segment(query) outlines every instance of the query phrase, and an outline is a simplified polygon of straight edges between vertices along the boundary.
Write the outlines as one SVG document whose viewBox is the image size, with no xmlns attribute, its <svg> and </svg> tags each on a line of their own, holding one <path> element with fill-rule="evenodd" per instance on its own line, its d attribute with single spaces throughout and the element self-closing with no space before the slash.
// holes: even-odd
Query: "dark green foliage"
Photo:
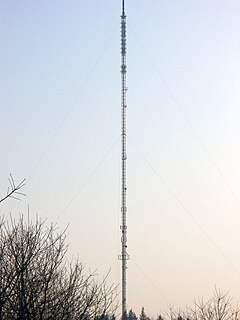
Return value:
<svg viewBox="0 0 240 320">
<path fill-rule="evenodd" d="M 129 320 L 137 320 L 137 316 L 136 315 L 131 308 L 127 316 L 127 318 Z"/>
<path fill-rule="evenodd" d="M 164 320 L 164 319 L 161 314 L 159 314 L 156 319 L 157 320 Z"/>
<path fill-rule="evenodd" d="M 145 307 L 142 307 L 141 312 L 139 316 L 139 320 L 149 320 L 149 318 L 146 314 L 144 308 Z"/>
</svg>

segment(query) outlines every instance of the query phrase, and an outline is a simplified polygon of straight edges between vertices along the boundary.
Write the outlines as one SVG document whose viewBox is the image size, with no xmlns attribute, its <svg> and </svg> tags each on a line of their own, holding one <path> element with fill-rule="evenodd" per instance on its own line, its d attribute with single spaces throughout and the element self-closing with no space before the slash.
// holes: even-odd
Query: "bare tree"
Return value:
<svg viewBox="0 0 240 320">
<path fill-rule="evenodd" d="M 66 243 L 66 231 L 60 232 L 53 224 L 49 229 L 44 221 L 37 220 L 33 222 L 29 219 L 25 222 L 22 215 L 18 221 L 12 219 L 9 223 L 2 221 L 0 225 L 0 320 L 22 319 L 31 320 L 49 319 L 60 320 L 69 319 L 73 320 L 78 319 L 100 319 L 107 314 L 112 315 L 116 309 L 114 303 L 116 296 L 116 288 L 112 286 L 108 287 L 106 284 L 106 276 L 102 281 L 98 282 L 95 273 L 86 275 L 83 266 L 77 261 L 69 263 L 66 259 L 67 246 Z"/>
<path fill-rule="evenodd" d="M 230 297 L 228 293 L 223 293 L 216 289 L 215 290 L 214 294 L 212 298 L 206 302 L 202 299 L 199 299 L 199 300 L 195 302 L 195 308 L 192 312 L 195 320 L 237 320 L 240 311 L 238 307 L 234 307 L 232 298 Z"/>
<path fill-rule="evenodd" d="M 184 310 L 180 309 L 176 312 L 172 307 L 170 310 L 170 314 L 169 318 L 172 320 L 238 320 L 240 312 L 238 306 L 233 306 L 233 299 L 229 295 L 229 293 L 223 293 L 219 290 L 215 289 L 214 293 L 212 298 L 206 301 L 203 299 L 199 299 L 195 301 L 193 309 L 188 307 Z"/>
</svg>

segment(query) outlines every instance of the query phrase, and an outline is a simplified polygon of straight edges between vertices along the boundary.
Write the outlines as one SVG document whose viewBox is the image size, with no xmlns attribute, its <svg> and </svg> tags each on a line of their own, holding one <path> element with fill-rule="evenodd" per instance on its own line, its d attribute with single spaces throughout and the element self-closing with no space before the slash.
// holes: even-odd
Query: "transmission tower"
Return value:
<svg viewBox="0 0 240 320">
<path fill-rule="evenodd" d="M 122 320 L 126 319 L 127 310 L 126 295 L 127 287 L 127 280 L 126 276 L 127 270 L 127 260 L 129 260 L 129 255 L 127 252 L 127 223 L 126 219 L 127 211 L 127 188 L 126 184 L 127 170 L 127 165 L 126 142 L 126 110 L 127 106 L 126 101 L 126 94 L 127 90 L 126 83 L 126 35 L 126 21 L 125 6 L 125 2 L 126 1 L 122 0 L 121 26 L 121 209 L 122 219 L 120 228 L 121 230 L 121 241 L 122 249 L 121 254 L 119 257 L 122 263 Z"/>
</svg>

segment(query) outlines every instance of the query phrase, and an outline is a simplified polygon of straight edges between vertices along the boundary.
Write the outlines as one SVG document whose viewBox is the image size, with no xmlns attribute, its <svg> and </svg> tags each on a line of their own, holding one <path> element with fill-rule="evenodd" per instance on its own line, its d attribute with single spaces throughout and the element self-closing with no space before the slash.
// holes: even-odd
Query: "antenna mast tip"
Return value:
<svg viewBox="0 0 240 320">
<path fill-rule="evenodd" d="M 122 13 L 124 16 L 125 12 L 125 0 L 122 0 Z"/>
</svg>

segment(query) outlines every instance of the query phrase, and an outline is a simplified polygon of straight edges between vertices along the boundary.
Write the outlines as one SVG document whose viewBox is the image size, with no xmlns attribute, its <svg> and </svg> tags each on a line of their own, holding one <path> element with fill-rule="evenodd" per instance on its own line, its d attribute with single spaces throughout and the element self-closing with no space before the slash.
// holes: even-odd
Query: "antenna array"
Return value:
<svg viewBox="0 0 240 320">
<path fill-rule="evenodd" d="M 127 266 L 127 260 L 129 260 L 129 255 L 127 252 L 127 224 L 126 220 L 127 210 L 127 188 L 126 184 L 127 170 L 126 140 L 126 93 L 127 89 L 126 84 L 126 68 L 127 70 L 126 61 L 126 23 L 125 4 L 124 0 L 122 0 L 121 28 L 121 209 L 122 219 L 120 228 L 121 230 L 121 238 L 122 250 L 121 254 L 119 258 L 122 262 L 122 320 L 126 319 L 127 312 L 126 295 L 127 280 L 126 276 Z"/>
</svg>

